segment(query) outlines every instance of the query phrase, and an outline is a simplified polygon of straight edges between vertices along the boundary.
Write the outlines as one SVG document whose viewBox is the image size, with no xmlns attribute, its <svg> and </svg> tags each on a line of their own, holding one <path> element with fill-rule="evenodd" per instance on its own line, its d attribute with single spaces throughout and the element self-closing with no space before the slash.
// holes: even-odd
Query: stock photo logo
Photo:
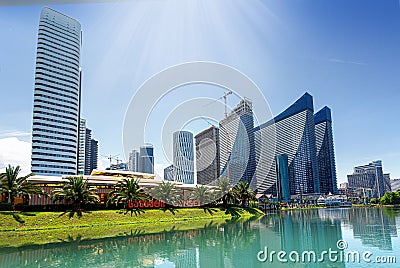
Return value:
<svg viewBox="0 0 400 268">
<path fill-rule="evenodd" d="M 250 187 L 254 190 L 258 188 L 256 174 L 260 164 L 264 170 L 268 170 L 272 167 L 274 159 L 276 134 L 274 124 L 267 130 L 254 134 L 254 128 L 261 122 L 272 122 L 273 118 L 269 105 L 263 94 L 254 82 L 248 77 L 237 69 L 223 64 L 212 62 L 189 62 L 169 67 L 154 75 L 142 84 L 133 96 L 125 114 L 123 133 L 123 143 L 125 154 L 138 147 L 142 144 L 154 144 L 155 150 L 162 151 L 172 178 L 176 182 L 186 184 L 194 184 L 198 183 L 205 186 L 196 187 L 190 192 L 184 193 L 183 202 L 178 204 L 172 192 L 157 198 L 167 204 L 191 206 L 190 199 L 196 200 L 198 206 L 210 203 L 224 196 L 226 192 L 213 190 L 218 186 L 224 185 L 227 190 L 243 181 L 248 182 Z M 208 123 L 209 129 L 204 130 L 194 133 L 187 128 L 199 121 Z M 264 152 L 255 152 L 255 143 L 265 143 L 272 155 Z M 238 100 L 234 105 L 230 105 L 229 97 Z M 161 173 L 154 170 L 156 177 L 163 177 Z M 149 154 L 148 161 L 154 161 L 153 156 Z M 210 193 L 205 198 L 205 192 Z M 161 105 L 165 109 L 158 109 Z M 165 101 L 172 98 L 171 102 Z"/>
</svg>

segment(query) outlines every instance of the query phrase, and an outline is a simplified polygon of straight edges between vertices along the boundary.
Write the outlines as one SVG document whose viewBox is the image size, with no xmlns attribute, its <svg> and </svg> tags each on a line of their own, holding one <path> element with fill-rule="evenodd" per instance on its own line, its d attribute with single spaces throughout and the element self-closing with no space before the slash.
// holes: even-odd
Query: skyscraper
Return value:
<svg viewBox="0 0 400 268">
<path fill-rule="evenodd" d="M 93 169 L 97 169 L 98 153 L 98 141 L 92 138 L 92 130 L 86 127 L 86 119 L 80 119 L 79 140 L 79 145 L 78 168 L 78 174 L 85 175 L 90 175 Z"/>
<path fill-rule="evenodd" d="M 378 160 L 370 163 L 366 165 L 358 166 L 354 167 L 354 171 L 353 174 L 347 175 L 348 179 L 349 187 L 360 188 L 370 188 L 374 190 L 374 196 L 380 198 L 385 194 L 387 190 L 387 186 L 385 186 L 385 180 L 383 172 L 382 161 Z"/>
<path fill-rule="evenodd" d="M 130 171 L 137 172 L 139 171 L 139 152 L 137 150 L 133 149 L 129 154 L 129 158 L 128 167 Z"/>
<path fill-rule="evenodd" d="M 92 130 L 87 128 L 86 127 L 85 136 L 85 164 L 84 173 L 85 175 L 89 175 L 91 171 L 90 172 L 91 162 L 91 145 L 92 135 L 91 137 Z"/>
<path fill-rule="evenodd" d="M 280 114 L 273 119 L 259 126 L 254 129 L 256 158 L 257 160 L 257 167 L 252 185 L 259 192 L 265 192 L 277 195 L 277 169 L 276 156 L 283 155 L 287 155 L 287 160 L 290 194 L 320 193 L 319 182 L 318 165 L 316 151 L 315 131 L 313 105 L 313 97 L 306 92 L 302 97 Z M 263 138 L 274 132 L 272 128 L 275 128 L 276 138 L 276 145 L 272 146 L 270 141 Z"/>
<path fill-rule="evenodd" d="M 187 184 L 194 184 L 194 156 L 193 133 L 186 131 L 177 131 L 173 133 L 173 158 L 174 176 L 174 180 L 180 182 Z"/>
<path fill-rule="evenodd" d="M 203 131 L 195 136 L 196 150 L 196 162 L 197 180 L 197 184 L 209 184 L 215 180 L 219 178 L 220 166 L 219 167 L 220 157 L 219 150 L 220 145 L 219 134 L 219 130 L 216 126 L 211 126 L 211 127 Z"/>
<path fill-rule="evenodd" d="M 98 168 L 98 141 L 94 139 L 91 139 L 90 143 L 91 145 L 91 151 L 90 164 L 90 168 L 89 173 L 90 175 L 93 170 Z"/>
<path fill-rule="evenodd" d="M 219 126 L 220 148 L 220 176 L 223 177 L 228 178 L 233 185 L 241 181 L 246 181 L 250 183 L 253 177 L 255 169 L 255 152 L 254 129 L 254 123 L 252 106 L 252 102 L 248 99 L 243 99 L 231 113 L 225 118 L 220 121 Z"/>
<path fill-rule="evenodd" d="M 49 8 L 45 7 L 41 13 L 39 25 L 35 73 L 32 142 L 32 173 L 46 175 L 77 175 L 78 147 L 78 134 L 80 111 L 80 76 L 81 24 L 74 19 Z"/>
<path fill-rule="evenodd" d="M 320 185 L 320 193 L 325 194 L 330 194 L 328 193 L 336 194 L 338 193 L 335 160 L 332 127 L 331 110 L 326 106 L 314 115 L 315 130 L 316 140 L 316 148 L 317 154 L 318 166 Z"/>
<path fill-rule="evenodd" d="M 149 144 L 144 144 L 146 145 L 141 146 L 139 150 L 139 159 L 138 163 L 139 165 L 139 169 L 138 171 L 143 173 L 154 174 L 154 150 L 153 145 Z"/>
<path fill-rule="evenodd" d="M 85 172 L 85 163 L 86 143 L 86 120 L 81 118 L 80 120 L 79 133 L 78 155 L 78 174 L 83 175 Z"/>
</svg>

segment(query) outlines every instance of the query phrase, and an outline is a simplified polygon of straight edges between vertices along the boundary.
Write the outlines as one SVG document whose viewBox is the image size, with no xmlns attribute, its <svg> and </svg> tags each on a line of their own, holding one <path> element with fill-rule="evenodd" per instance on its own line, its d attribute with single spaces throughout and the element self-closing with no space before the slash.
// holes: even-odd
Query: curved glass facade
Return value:
<svg viewBox="0 0 400 268">
<path fill-rule="evenodd" d="M 186 131 L 178 131 L 173 133 L 173 158 L 174 176 L 174 180 L 178 182 L 182 182 L 186 184 L 194 184 L 194 150 L 193 133 Z"/>
<path fill-rule="evenodd" d="M 238 105 L 227 117 L 220 121 L 219 125 L 220 145 L 220 177 L 228 178 L 233 185 L 241 181 L 246 181 L 250 183 L 254 175 L 255 163 L 255 152 L 254 129 L 254 122 L 252 106 L 252 102 L 247 99 L 243 99 Z"/>
<path fill-rule="evenodd" d="M 80 109 L 80 65 L 81 31 L 80 23 L 74 19 L 48 8 L 43 8 L 41 13 L 39 26 L 35 74 L 32 143 L 32 172 L 36 174 L 49 175 L 72 175 L 77 174 L 78 136 Z"/>
<path fill-rule="evenodd" d="M 314 118 L 315 124 L 316 146 L 317 150 L 318 166 L 320 182 L 320 192 L 323 194 L 330 194 L 328 193 L 336 194 L 338 193 L 335 160 L 333 138 L 332 129 L 331 110 L 326 106 L 315 114 Z"/>
<path fill-rule="evenodd" d="M 316 150 L 315 131 L 313 105 L 313 100 L 311 94 L 305 93 L 301 98 L 283 112 L 270 121 L 254 129 L 255 143 L 255 148 L 257 163 L 256 171 L 252 184 L 253 188 L 260 192 L 272 193 L 277 196 L 277 177 L 278 179 L 277 169 L 276 156 L 283 155 L 287 156 L 290 195 L 296 194 L 319 193 L 319 179 Z M 276 134 L 276 145 L 274 146 L 268 142 L 268 133 L 273 133 L 270 128 L 275 128 Z M 268 159 L 273 159 L 272 165 L 268 164 Z"/>
</svg>

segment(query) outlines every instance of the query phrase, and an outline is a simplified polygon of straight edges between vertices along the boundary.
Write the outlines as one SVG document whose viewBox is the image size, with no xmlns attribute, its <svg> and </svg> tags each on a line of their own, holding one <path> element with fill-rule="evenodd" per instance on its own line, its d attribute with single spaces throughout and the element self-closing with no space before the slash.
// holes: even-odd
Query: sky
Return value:
<svg viewBox="0 0 400 268">
<path fill-rule="evenodd" d="M 82 104 L 81 113 L 99 144 L 100 166 L 105 167 L 108 161 L 104 155 L 118 155 L 119 159 L 124 159 L 123 130 L 125 114 L 133 97 L 141 85 L 152 76 L 171 66 L 191 61 L 212 61 L 231 66 L 249 77 L 261 90 L 273 115 L 277 115 L 307 91 L 314 97 L 314 111 L 326 105 L 332 109 L 333 128 L 338 182 L 346 181 L 354 166 L 381 159 L 385 172 L 390 172 L 392 178 L 400 178 L 400 126 L 399 122 L 400 108 L 400 9 L 398 0 L 342 0 L 320 1 L 316 0 L 276 1 L 216 0 L 194 1 L 91 1 L 87 3 L 72 4 L 79 1 L 58 1 L 66 4 L 53 5 L 54 1 L 34 1 L 35 5 L 23 5 L 30 1 L 21 1 L 15 7 L 9 0 L 0 5 L 0 91 L 1 101 L 0 124 L 0 169 L 9 164 L 22 166 L 24 172 L 29 172 L 36 42 L 40 11 L 45 5 L 78 20 L 82 24 L 83 44 L 81 52 L 82 82 Z M 157 115 L 164 118 L 168 107 L 174 108 L 178 103 L 194 97 L 199 92 L 207 93 L 210 100 L 220 98 L 226 89 L 210 85 L 190 85 L 182 87 L 163 99 L 155 109 L 155 123 L 162 124 Z M 156 137 L 149 134 L 149 141 L 155 144 L 156 171 L 160 172 L 169 162 Z M 207 127 L 208 123 L 200 120 L 189 127 L 195 133 Z M 233 108 L 238 102 L 238 96 L 228 97 L 228 105 Z"/>
</svg>

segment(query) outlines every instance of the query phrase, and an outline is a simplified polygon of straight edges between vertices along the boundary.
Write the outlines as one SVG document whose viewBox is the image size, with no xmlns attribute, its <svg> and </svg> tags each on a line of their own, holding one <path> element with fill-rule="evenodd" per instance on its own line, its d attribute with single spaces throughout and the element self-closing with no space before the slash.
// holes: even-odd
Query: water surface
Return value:
<svg viewBox="0 0 400 268">
<path fill-rule="evenodd" d="M 270 214 L 258 219 L 229 221 L 225 222 L 207 222 L 200 228 L 184 231 L 176 231 L 173 224 L 165 232 L 153 234 L 141 234 L 131 227 L 126 225 L 126 230 L 122 236 L 95 240 L 86 240 L 79 236 L 79 230 L 75 230 L 69 242 L 36 246 L 0 249 L 0 267 L 65 267 L 69 268 L 86 267 L 244 267 L 385 267 L 398 267 L 400 260 L 400 240 L 398 235 L 400 228 L 400 210 L 375 208 L 348 208 L 344 209 L 321 209 L 286 211 Z M 397 264 L 377 263 L 375 257 L 392 257 L 396 257 Z M 349 261 L 344 260 L 348 251 L 359 252 L 362 260 L 353 262 L 351 255 Z M 324 254 L 322 260 L 321 253 L 330 249 L 337 252 L 337 260 Z M 286 264 L 278 260 L 276 253 L 270 256 L 272 251 L 287 253 L 280 260 L 287 260 Z M 363 260 L 362 256 L 366 251 L 369 256 L 370 264 Z M 313 260 L 311 251 L 316 253 L 316 260 Z M 303 252 L 308 251 L 302 261 Z M 287 255 L 292 254 L 292 261 Z M 298 253 L 299 259 L 295 259 Z"/>
</svg>

